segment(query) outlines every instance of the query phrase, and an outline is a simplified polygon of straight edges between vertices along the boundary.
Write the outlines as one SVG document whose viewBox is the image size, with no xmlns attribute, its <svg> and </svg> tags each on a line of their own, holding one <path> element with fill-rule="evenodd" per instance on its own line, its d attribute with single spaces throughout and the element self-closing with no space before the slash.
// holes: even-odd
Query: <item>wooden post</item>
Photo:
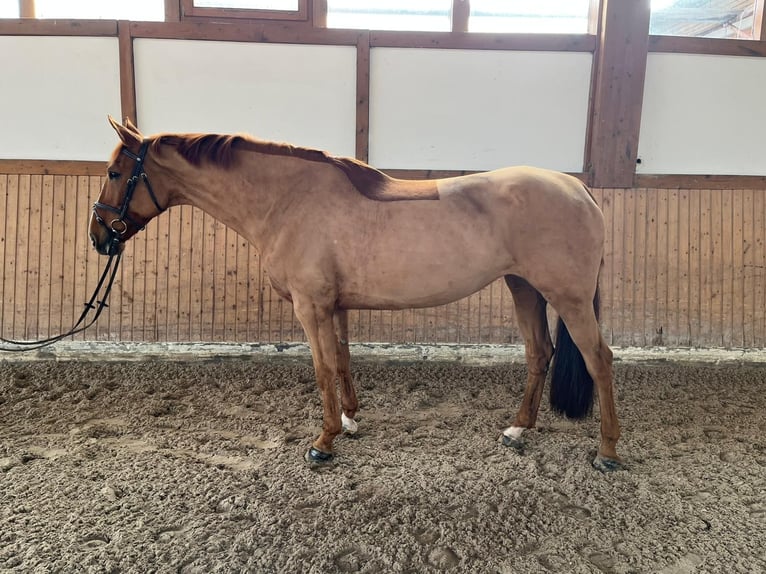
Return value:
<svg viewBox="0 0 766 574">
<path fill-rule="evenodd" d="M 753 19 L 753 39 L 762 41 L 766 40 L 766 11 L 764 7 L 766 0 L 757 0 L 754 10 Z"/>
<path fill-rule="evenodd" d="M 118 41 L 120 76 L 120 85 L 122 121 L 128 118 L 137 126 L 137 119 L 135 81 L 133 47 L 133 39 L 131 34 L 129 21 L 118 21 Z"/>
<path fill-rule="evenodd" d="M 327 28 L 327 0 L 314 0 L 310 2 L 309 19 L 315 28 Z"/>
<path fill-rule="evenodd" d="M 179 22 L 181 18 L 180 17 L 181 12 L 180 5 L 180 0 L 164 0 L 165 12 L 165 22 Z"/>
<path fill-rule="evenodd" d="M 601 33 L 595 59 L 595 82 L 593 96 L 593 109 L 585 160 L 585 171 L 590 174 L 590 184 L 595 187 L 632 188 L 636 164 L 648 46 L 648 35 L 650 11 L 650 0 L 603 0 L 601 18 Z"/>
<path fill-rule="evenodd" d="M 19 0 L 20 12 L 20 18 L 36 18 L 35 0 Z"/>
<path fill-rule="evenodd" d="M 470 0 L 453 0 L 452 13 L 452 32 L 468 32 L 468 25 L 470 10 Z"/>
<path fill-rule="evenodd" d="M 366 163 L 369 159 L 369 135 L 370 109 L 369 105 L 370 87 L 370 36 L 369 31 L 360 33 L 357 43 L 357 58 L 356 111 L 356 137 L 355 148 L 356 158 Z"/>
</svg>

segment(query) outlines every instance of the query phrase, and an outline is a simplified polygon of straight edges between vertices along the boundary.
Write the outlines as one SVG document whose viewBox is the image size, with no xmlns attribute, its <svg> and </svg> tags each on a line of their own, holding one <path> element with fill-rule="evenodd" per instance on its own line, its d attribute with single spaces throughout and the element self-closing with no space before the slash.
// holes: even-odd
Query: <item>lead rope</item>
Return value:
<svg viewBox="0 0 766 574">
<path fill-rule="evenodd" d="M 33 341 L 21 341 L 7 339 L 0 337 L 0 341 L 12 347 L 0 346 L 0 351 L 13 352 L 20 352 L 36 350 L 52 344 L 65 338 L 81 332 L 94 324 L 105 307 L 108 307 L 107 301 L 118 270 L 122 254 L 118 253 L 110 255 L 100 278 L 91 298 L 84 305 L 84 309 L 76 323 L 68 332 L 44 339 Z M 84 323 L 89 312 L 95 308 L 95 314 L 90 321 Z M 103 296 L 99 299 L 99 295 L 108 276 Z"/>
</svg>

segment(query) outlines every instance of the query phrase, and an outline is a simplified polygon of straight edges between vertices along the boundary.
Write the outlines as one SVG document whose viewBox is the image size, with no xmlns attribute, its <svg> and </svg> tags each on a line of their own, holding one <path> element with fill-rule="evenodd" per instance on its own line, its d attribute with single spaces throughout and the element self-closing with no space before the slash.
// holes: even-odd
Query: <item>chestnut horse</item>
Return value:
<svg viewBox="0 0 766 574">
<path fill-rule="evenodd" d="M 183 204 L 196 206 L 242 235 L 257 248 L 275 290 L 291 303 L 308 339 L 324 410 L 322 431 L 305 456 L 310 463 L 329 462 L 333 455 L 333 439 L 342 432 L 354 433 L 358 402 L 350 374 L 347 314 L 348 309 L 399 309 L 428 307 L 449 303 L 474 293 L 503 276 L 512 294 L 525 347 L 528 371 L 525 393 L 514 422 L 500 435 L 504 444 L 521 449 L 523 430 L 534 427 L 549 364 L 554 354 L 545 310 L 548 303 L 560 314 L 551 385 L 551 405 L 571 418 L 582 418 L 592 409 L 594 380 L 601 414 L 601 438 L 594 466 L 602 471 L 622 468 L 615 448 L 620 434 L 613 396 L 612 354 L 600 332 L 598 321 L 598 279 L 602 263 L 605 231 L 603 215 L 587 188 L 576 177 L 532 167 L 512 167 L 473 175 L 425 181 L 397 180 L 357 160 L 333 157 L 321 151 L 257 140 L 245 135 L 168 134 L 145 137 L 128 120 L 124 126 L 109 118 L 121 141 L 108 163 L 108 177 L 93 211 L 89 229 L 92 243 L 101 255 L 121 252 L 126 241 L 166 208 Z M 340 408 L 336 391 L 336 380 L 340 380 Z"/>
</svg>

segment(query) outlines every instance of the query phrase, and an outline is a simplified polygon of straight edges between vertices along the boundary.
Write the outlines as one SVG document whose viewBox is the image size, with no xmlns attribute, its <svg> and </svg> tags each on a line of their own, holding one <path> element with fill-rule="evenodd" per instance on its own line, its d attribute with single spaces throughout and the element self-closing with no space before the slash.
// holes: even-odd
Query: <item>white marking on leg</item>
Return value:
<svg viewBox="0 0 766 574">
<path fill-rule="evenodd" d="M 520 439 L 523 433 L 527 429 L 524 427 L 520 427 L 512 426 L 507 428 L 503 431 L 503 435 L 517 440 Z"/>
<path fill-rule="evenodd" d="M 346 416 L 345 413 L 341 413 L 342 424 L 342 428 L 344 433 L 352 435 L 356 433 L 358 429 L 357 423 L 352 419 Z"/>
</svg>

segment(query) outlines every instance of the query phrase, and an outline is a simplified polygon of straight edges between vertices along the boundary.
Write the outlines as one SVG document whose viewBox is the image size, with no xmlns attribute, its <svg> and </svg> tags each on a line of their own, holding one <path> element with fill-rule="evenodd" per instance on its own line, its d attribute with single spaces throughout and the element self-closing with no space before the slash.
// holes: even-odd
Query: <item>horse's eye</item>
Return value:
<svg viewBox="0 0 766 574">
<path fill-rule="evenodd" d="M 112 171 L 109 171 L 108 174 L 109 179 L 111 180 L 115 180 L 119 178 L 120 176 L 120 174 L 116 172 Z"/>
</svg>

